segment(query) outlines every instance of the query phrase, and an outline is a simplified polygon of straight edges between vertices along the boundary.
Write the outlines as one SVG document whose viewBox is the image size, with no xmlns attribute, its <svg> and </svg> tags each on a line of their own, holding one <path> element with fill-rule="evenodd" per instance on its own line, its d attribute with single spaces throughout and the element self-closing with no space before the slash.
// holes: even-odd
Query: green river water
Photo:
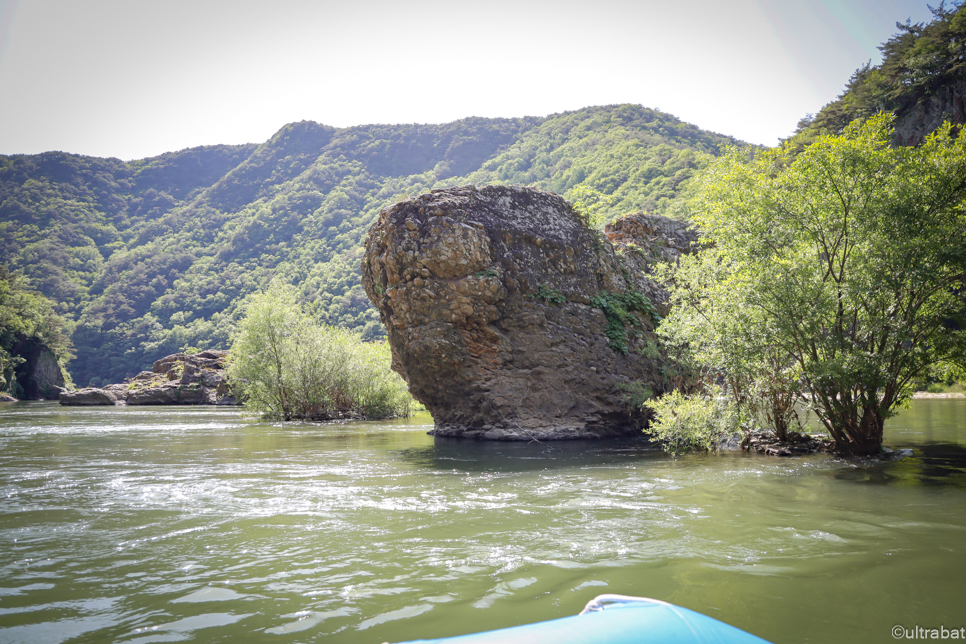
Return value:
<svg viewBox="0 0 966 644">
<path fill-rule="evenodd" d="M 430 438 L 431 417 L 334 425 L 264 423 L 230 408 L 63 408 L 53 403 L 16 403 L 0 405 L 0 642 L 383 642 L 451 635 L 573 615 L 598 593 L 622 593 L 666 600 L 715 617 L 774 642 L 891 642 L 893 626 L 966 628 L 966 400 L 919 400 L 887 424 L 886 445 L 914 450 L 912 456 L 893 462 L 851 462 L 821 455 L 790 460 L 736 453 L 671 458 L 640 440 L 519 444 L 445 441 Z"/>
</svg>

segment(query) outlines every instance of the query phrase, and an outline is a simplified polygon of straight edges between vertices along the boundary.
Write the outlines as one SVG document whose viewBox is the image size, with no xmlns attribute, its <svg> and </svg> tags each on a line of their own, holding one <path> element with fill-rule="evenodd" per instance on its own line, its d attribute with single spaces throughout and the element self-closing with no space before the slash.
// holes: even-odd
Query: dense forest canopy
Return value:
<svg viewBox="0 0 966 644">
<path fill-rule="evenodd" d="M 309 122 L 288 124 L 262 145 L 199 147 L 132 162 L 51 152 L 38 155 L 0 156 L 0 261 L 23 274 L 25 283 L 57 302 L 59 312 L 77 323 L 72 337 L 78 358 L 69 366 L 78 385 L 99 384 L 131 376 L 162 355 L 186 348 L 224 348 L 238 320 L 238 304 L 277 277 L 299 287 L 304 304 L 323 323 L 360 330 L 367 339 L 385 333 L 358 280 L 363 236 L 381 208 L 401 198 L 437 188 L 466 184 L 526 184 L 568 195 L 576 188 L 596 190 L 608 196 L 606 217 L 639 210 L 666 212 L 693 173 L 734 139 L 698 129 L 667 114 L 635 105 L 592 107 L 543 118 L 494 119 L 470 118 L 443 125 L 373 125 L 340 129 Z"/>
<path fill-rule="evenodd" d="M 799 143 L 806 144 L 824 132 L 840 133 L 852 120 L 868 118 L 880 112 L 893 112 L 896 116 L 896 131 L 902 143 L 917 144 L 944 120 L 962 123 L 966 93 L 966 4 L 958 1 L 948 5 L 942 1 L 937 8 L 932 8 L 934 20 L 926 24 L 897 23 L 898 33 L 879 47 L 884 59 L 878 66 L 866 64 L 855 72 L 838 98 L 824 107 L 818 114 L 808 116 L 800 121 L 796 134 Z"/>
</svg>

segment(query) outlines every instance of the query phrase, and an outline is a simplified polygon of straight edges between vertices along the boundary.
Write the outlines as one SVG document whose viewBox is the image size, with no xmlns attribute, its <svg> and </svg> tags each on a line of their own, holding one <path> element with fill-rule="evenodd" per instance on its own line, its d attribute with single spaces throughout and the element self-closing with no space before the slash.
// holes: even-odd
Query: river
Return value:
<svg viewBox="0 0 966 644">
<path fill-rule="evenodd" d="M 914 449 L 912 456 L 893 462 L 852 462 L 821 455 L 786 460 L 741 453 L 668 457 L 639 440 L 516 444 L 433 440 L 429 415 L 399 421 L 322 424 L 269 424 L 230 408 L 63 408 L 53 403 L 15 403 L 0 405 L 0 642 L 379 642 L 445 636 L 571 615 L 597 594 L 619 593 L 663 599 L 705 613 L 776 643 L 889 642 L 893 627 L 966 627 L 966 400 L 919 400 L 887 424 L 886 445 Z"/>
</svg>

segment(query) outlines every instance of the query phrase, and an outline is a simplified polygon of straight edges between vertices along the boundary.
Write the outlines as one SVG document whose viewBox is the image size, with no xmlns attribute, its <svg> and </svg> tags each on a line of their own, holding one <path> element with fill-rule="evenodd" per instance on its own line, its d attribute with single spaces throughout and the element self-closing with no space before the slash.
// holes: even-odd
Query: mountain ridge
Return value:
<svg viewBox="0 0 966 644">
<path fill-rule="evenodd" d="M 307 121 L 286 124 L 262 144 L 200 146 L 129 162 L 55 152 L 0 157 L 0 262 L 23 273 L 29 285 L 57 302 L 59 311 L 77 322 L 73 337 L 77 357 L 71 368 L 79 385 L 120 380 L 136 373 L 158 356 L 187 348 L 225 348 L 243 299 L 276 277 L 301 285 L 305 302 L 326 323 L 358 329 L 368 338 L 382 337 L 383 330 L 359 283 L 360 240 L 380 209 L 405 196 L 465 183 L 526 184 L 564 194 L 581 185 L 611 198 L 610 215 L 639 210 L 665 212 L 688 178 L 724 145 L 737 144 L 736 139 L 702 130 L 665 113 L 632 104 L 585 108 L 549 116 L 494 119 L 473 117 L 439 125 L 372 125 L 338 128 Z"/>
</svg>

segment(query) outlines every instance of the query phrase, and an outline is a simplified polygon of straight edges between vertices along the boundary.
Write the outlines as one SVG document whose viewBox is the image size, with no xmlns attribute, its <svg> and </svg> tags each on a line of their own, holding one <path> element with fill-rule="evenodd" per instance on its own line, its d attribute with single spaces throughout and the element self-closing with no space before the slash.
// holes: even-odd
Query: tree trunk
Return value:
<svg viewBox="0 0 966 644">
<path fill-rule="evenodd" d="M 774 417 L 773 422 L 777 438 L 782 442 L 788 442 L 788 425 L 787 418 L 781 409 L 776 408 L 773 412 Z"/>
<path fill-rule="evenodd" d="M 842 428 L 847 436 L 847 441 L 836 440 L 836 449 L 843 453 L 856 456 L 866 456 L 879 454 L 881 450 L 884 422 L 884 417 L 878 406 L 863 406 L 862 414 L 857 423 L 852 422 L 846 427 Z"/>
</svg>

